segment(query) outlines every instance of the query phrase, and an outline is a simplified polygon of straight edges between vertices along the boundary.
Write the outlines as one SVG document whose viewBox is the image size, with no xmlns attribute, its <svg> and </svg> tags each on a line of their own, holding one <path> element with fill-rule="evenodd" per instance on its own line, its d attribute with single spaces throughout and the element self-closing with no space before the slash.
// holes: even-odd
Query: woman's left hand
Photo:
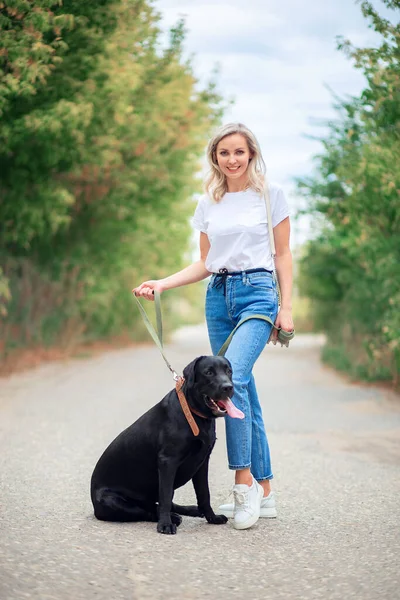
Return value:
<svg viewBox="0 0 400 600">
<path fill-rule="evenodd" d="M 292 310 L 288 309 L 281 308 L 279 312 L 275 321 L 275 326 L 282 329 L 286 331 L 294 331 L 294 325 L 292 315 Z M 271 338 L 272 343 L 276 344 L 277 340 L 278 331 L 274 328 Z"/>
</svg>

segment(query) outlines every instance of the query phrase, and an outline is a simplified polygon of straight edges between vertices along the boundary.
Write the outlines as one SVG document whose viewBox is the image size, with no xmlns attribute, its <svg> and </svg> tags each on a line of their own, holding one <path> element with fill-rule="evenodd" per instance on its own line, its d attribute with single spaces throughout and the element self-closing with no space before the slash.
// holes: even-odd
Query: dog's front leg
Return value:
<svg viewBox="0 0 400 600">
<path fill-rule="evenodd" d="M 158 461 L 159 485 L 159 517 L 157 527 L 157 532 L 165 534 L 176 534 L 177 526 L 171 519 L 171 512 L 174 489 L 174 482 L 177 469 L 177 465 L 171 457 L 159 456 Z"/>
<path fill-rule="evenodd" d="M 208 471 L 210 455 L 208 455 L 201 466 L 192 479 L 196 495 L 199 510 L 210 524 L 225 524 L 228 519 L 223 515 L 216 515 L 213 510 L 210 503 L 210 496 L 208 480 Z"/>
</svg>

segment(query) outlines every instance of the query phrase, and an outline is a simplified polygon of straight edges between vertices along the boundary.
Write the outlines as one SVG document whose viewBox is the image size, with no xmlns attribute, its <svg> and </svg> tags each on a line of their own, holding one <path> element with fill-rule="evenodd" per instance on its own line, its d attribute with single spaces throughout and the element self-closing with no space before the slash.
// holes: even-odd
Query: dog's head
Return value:
<svg viewBox="0 0 400 600">
<path fill-rule="evenodd" d="M 183 390 L 190 406 L 199 411 L 206 416 L 210 418 L 224 416 L 228 414 L 233 417 L 243 418 L 244 416 L 233 404 L 230 399 L 234 391 L 232 379 L 232 371 L 230 362 L 226 358 L 219 356 L 202 356 L 197 358 L 184 368 L 183 374 L 185 381 Z"/>
</svg>

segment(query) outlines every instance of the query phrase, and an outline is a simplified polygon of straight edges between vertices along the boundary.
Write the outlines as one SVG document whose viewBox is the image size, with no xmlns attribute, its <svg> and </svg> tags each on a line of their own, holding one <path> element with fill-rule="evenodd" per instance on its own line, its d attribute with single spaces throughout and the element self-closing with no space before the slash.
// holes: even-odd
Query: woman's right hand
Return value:
<svg viewBox="0 0 400 600">
<path fill-rule="evenodd" d="M 160 294 L 164 289 L 162 284 L 162 280 L 150 280 L 144 282 L 137 287 L 132 290 L 132 292 L 135 296 L 144 298 L 151 301 L 154 301 L 154 290 L 157 290 Z"/>
</svg>

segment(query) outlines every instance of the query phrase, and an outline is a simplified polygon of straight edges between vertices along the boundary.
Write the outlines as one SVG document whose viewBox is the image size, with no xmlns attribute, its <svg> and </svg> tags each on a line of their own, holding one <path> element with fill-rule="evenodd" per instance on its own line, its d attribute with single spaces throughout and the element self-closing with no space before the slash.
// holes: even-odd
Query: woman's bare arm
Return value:
<svg viewBox="0 0 400 600">
<path fill-rule="evenodd" d="M 273 229 L 276 250 L 275 265 L 281 292 L 281 304 L 280 311 L 276 320 L 276 326 L 291 332 L 294 328 L 292 317 L 292 295 L 293 279 L 292 256 L 289 243 L 290 239 L 290 221 L 288 216 Z M 273 336 L 275 339 L 278 334 L 275 329 Z"/>
<path fill-rule="evenodd" d="M 150 300 L 154 300 L 154 296 L 153 291 L 156 290 L 160 292 L 200 281 L 208 277 L 211 273 L 205 268 L 205 263 L 210 247 L 210 243 L 208 237 L 205 233 L 200 232 L 200 259 L 180 271 L 160 280 L 150 280 L 143 283 L 132 291 L 136 296 L 140 296 Z"/>
</svg>

